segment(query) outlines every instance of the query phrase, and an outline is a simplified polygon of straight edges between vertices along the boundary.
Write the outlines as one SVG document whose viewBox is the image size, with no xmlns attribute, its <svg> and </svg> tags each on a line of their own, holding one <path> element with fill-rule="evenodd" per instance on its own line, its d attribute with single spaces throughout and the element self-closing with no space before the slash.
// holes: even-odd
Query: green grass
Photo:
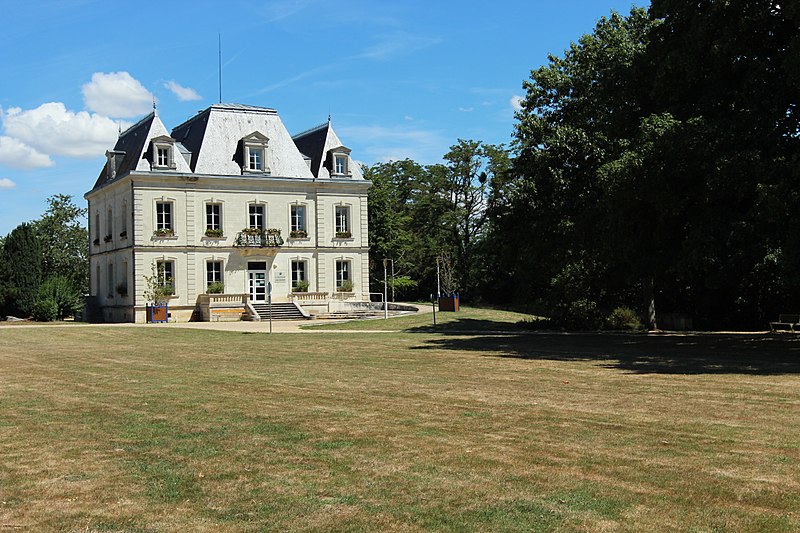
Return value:
<svg viewBox="0 0 800 533">
<path fill-rule="evenodd" d="M 434 317 L 433 313 L 413 314 L 386 319 L 380 318 L 365 320 L 357 320 L 327 324 L 318 324 L 303 326 L 303 329 L 316 330 L 342 330 L 428 332 L 463 332 L 486 331 L 519 331 L 519 322 L 536 319 L 530 315 L 515 312 L 480 308 L 462 307 L 459 312 L 436 312 L 436 324 L 433 323 Z"/>
<path fill-rule="evenodd" d="M 0 337 L 0 526 L 11 529 L 50 531 L 792 531 L 800 530 L 800 422 L 800 345 L 793 336 L 721 335 L 676 336 L 532 334 L 496 326 L 517 322 L 514 314 L 472 310 L 447 318 L 456 328 L 462 318 L 484 321 L 487 333 L 428 332 L 415 316 L 396 319 L 400 332 L 257 335 L 168 328 L 109 328 L 3 328 Z"/>
</svg>

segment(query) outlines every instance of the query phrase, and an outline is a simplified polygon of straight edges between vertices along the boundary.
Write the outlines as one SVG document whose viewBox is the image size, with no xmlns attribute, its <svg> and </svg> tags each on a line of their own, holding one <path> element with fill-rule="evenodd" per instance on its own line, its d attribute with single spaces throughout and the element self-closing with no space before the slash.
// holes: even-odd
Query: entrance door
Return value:
<svg viewBox="0 0 800 533">
<path fill-rule="evenodd" d="M 267 272 L 263 270 L 248 270 L 248 283 L 250 299 L 253 301 L 266 301 L 267 297 Z"/>
</svg>

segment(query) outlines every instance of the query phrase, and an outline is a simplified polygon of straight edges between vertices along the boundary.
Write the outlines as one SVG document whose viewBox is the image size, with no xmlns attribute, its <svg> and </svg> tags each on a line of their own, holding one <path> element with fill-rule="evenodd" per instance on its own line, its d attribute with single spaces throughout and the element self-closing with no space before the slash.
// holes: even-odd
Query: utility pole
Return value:
<svg viewBox="0 0 800 533">
<path fill-rule="evenodd" d="M 388 259 L 383 258 L 384 276 L 384 299 L 383 297 L 384 303 L 384 318 L 388 320 L 388 304 L 387 295 L 388 291 L 387 278 L 387 265 Z"/>
<path fill-rule="evenodd" d="M 393 282 L 392 291 L 392 301 L 394 304 L 395 300 L 395 282 L 394 284 L 395 278 L 395 274 L 394 261 L 392 257 L 391 260 L 391 274 Z"/>
</svg>

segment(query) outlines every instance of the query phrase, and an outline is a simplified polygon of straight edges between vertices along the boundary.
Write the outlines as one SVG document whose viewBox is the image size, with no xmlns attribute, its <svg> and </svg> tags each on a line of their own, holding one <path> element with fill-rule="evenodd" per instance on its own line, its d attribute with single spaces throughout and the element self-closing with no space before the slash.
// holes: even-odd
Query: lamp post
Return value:
<svg viewBox="0 0 800 533">
<path fill-rule="evenodd" d="M 384 318 L 388 320 L 388 304 L 387 297 L 388 293 L 387 276 L 387 267 L 388 259 L 384 258 L 383 260 L 384 274 L 384 293 L 383 297 L 384 307 Z"/>
</svg>

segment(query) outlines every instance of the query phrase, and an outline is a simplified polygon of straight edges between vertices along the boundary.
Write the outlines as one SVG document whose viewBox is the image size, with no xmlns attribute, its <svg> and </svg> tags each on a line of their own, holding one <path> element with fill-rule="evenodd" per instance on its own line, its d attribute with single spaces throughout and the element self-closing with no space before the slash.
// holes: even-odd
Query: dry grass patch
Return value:
<svg viewBox="0 0 800 533">
<path fill-rule="evenodd" d="M 40 531 L 259 531 L 263 530 L 350 531 L 512 531 L 739 530 L 792 531 L 800 528 L 800 479 L 798 475 L 800 391 L 798 347 L 793 338 L 744 337 L 650 338 L 645 336 L 459 335 L 421 333 L 294 335 L 237 334 L 172 328 L 3 329 L 0 339 L 0 524 Z"/>
</svg>

